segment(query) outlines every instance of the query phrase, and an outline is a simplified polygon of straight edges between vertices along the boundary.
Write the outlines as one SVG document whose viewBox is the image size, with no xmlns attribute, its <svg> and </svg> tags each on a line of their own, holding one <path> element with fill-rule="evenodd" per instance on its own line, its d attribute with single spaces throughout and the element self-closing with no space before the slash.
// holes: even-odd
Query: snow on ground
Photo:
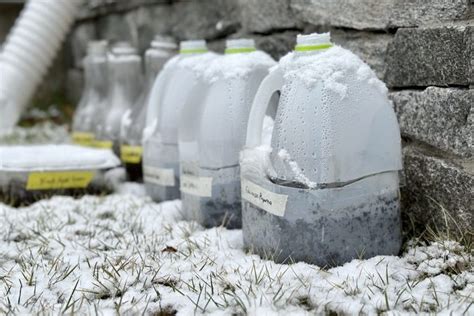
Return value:
<svg viewBox="0 0 474 316">
<path fill-rule="evenodd" d="M 57 197 L 39 202 L 29 207 L 16 209 L 0 204 L 0 312 L 35 313 L 123 314 L 184 315 L 210 313 L 217 315 L 237 314 L 268 315 L 331 313 L 355 314 L 360 312 L 372 314 L 388 311 L 392 314 L 422 312 L 438 312 L 442 314 L 474 314 L 474 278 L 473 257 L 455 242 L 440 242 L 425 246 L 412 246 L 402 257 L 382 256 L 363 261 L 355 260 L 340 267 L 325 269 L 303 263 L 277 264 L 246 253 L 243 249 L 241 230 L 227 230 L 223 228 L 204 229 L 196 223 L 183 221 L 180 212 L 180 200 L 156 204 L 145 197 L 126 194 L 129 189 L 144 193 L 137 185 L 125 184 L 121 193 L 102 197 L 86 196 L 80 199 Z"/>
<path fill-rule="evenodd" d="M 31 144 L 58 144 L 68 142 L 70 142 L 70 137 L 67 125 L 57 125 L 50 122 L 43 122 L 45 123 L 38 124 L 32 127 L 15 127 L 7 133 L 0 134 L 0 144 L 12 145 Z"/>
</svg>

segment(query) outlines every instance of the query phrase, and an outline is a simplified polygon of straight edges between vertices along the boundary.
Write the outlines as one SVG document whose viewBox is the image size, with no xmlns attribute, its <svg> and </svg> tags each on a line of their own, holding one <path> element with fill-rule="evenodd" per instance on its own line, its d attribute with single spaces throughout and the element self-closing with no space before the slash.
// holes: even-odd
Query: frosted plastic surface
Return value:
<svg viewBox="0 0 474 316">
<path fill-rule="evenodd" d="M 350 52 L 337 46 L 321 53 L 312 55 L 290 54 L 282 59 L 280 66 L 284 77 L 284 81 L 276 117 L 272 140 L 271 162 L 276 172 L 278 180 L 302 183 L 310 187 L 315 184 L 323 184 L 345 182 L 358 179 L 365 176 L 382 172 L 401 170 L 401 150 L 400 135 L 397 120 L 387 96 L 387 90 L 383 83 L 378 80 L 372 70 L 356 56 Z"/>
<path fill-rule="evenodd" d="M 107 71 L 107 59 L 105 54 L 102 56 L 87 56 L 84 61 L 84 67 L 85 85 L 84 90 L 74 116 L 72 129 L 75 131 L 95 133 L 96 131 L 98 113 L 103 113 L 107 105 L 108 84 Z"/>
<path fill-rule="evenodd" d="M 109 78 L 108 109 L 104 111 L 103 124 L 100 128 L 97 138 L 101 140 L 109 140 L 114 142 L 115 149 L 117 153 L 121 126 L 122 121 L 122 117 L 126 111 L 132 108 L 136 100 L 139 95 L 142 81 L 142 77 L 140 57 L 136 55 L 114 56 L 112 53 L 109 62 L 108 72 Z"/>
<path fill-rule="evenodd" d="M 170 42 L 156 42 L 152 42 L 152 47 L 145 52 L 145 72 L 146 76 L 144 85 L 139 96 L 136 100 L 134 106 L 128 111 L 128 115 L 124 115 L 122 119 L 121 139 L 122 143 L 134 145 L 138 145 L 142 143 L 142 134 L 146 123 L 147 105 L 149 97 L 154 81 L 158 74 L 162 69 L 165 63 L 171 58 L 174 53 L 175 44 Z"/>
<path fill-rule="evenodd" d="M 245 143 L 246 130 L 251 104 L 262 79 L 268 74 L 268 69 L 276 63 L 266 54 L 260 51 L 250 53 L 226 55 L 220 57 L 205 71 L 204 76 L 209 85 L 202 110 L 198 135 L 199 159 L 200 166 L 204 168 L 219 168 L 237 165 L 239 160 L 239 153 Z"/>
</svg>

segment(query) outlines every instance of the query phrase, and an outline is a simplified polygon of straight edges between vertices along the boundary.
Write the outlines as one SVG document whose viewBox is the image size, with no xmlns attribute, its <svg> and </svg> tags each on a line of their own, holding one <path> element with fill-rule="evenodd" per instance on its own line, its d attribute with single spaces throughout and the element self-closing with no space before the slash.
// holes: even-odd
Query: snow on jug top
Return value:
<svg viewBox="0 0 474 316">
<path fill-rule="evenodd" d="M 209 67 L 205 69 L 204 78 L 210 83 L 223 79 L 225 80 L 245 77 L 256 71 L 265 69 L 265 71 L 277 63 L 268 54 L 260 50 L 256 50 L 254 40 L 250 39 L 234 39 L 226 41 L 226 47 L 225 54 L 220 56 Z"/>
<path fill-rule="evenodd" d="M 226 45 L 225 54 L 247 53 L 256 51 L 254 39 L 232 39 L 226 41 Z"/>
<path fill-rule="evenodd" d="M 199 54 L 208 52 L 207 46 L 205 40 L 189 40 L 185 41 L 181 41 L 180 46 L 180 54 Z"/>
<path fill-rule="evenodd" d="M 309 35 L 298 35 L 295 51 L 284 56 L 280 61 L 280 66 L 285 73 L 285 79 L 293 78 L 297 78 L 308 88 L 312 88 L 320 83 L 327 89 L 337 94 L 341 99 L 347 96 L 347 85 L 342 83 L 344 80 L 364 82 L 375 88 L 382 94 L 386 95 L 388 90 L 383 82 L 379 80 L 372 69 L 356 55 L 350 51 L 339 46 L 332 44 L 330 40 L 330 33 L 326 33 L 320 34 L 314 33 Z M 316 53 L 319 58 L 313 58 Z M 342 78 L 346 76 L 351 76 L 351 78 Z"/>
</svg>

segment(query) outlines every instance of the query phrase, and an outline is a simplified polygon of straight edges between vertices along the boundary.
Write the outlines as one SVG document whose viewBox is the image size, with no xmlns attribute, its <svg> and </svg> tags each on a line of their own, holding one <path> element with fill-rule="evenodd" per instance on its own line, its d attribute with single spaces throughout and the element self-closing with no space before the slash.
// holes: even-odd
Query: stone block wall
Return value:
<svg viewBox="0 0 474 316">
<path fill-rule="evenodd" d="M 81 64 L 87 41 L 96 38 L 106 38 L 110 40 L 129 40 L 143 52 L 155 33 L 170 34 L 178 40 L 204 38 L 208 40 L 212 49 L 222 52 L 225 38 L 248 36 L 255 39 L 258 47 L 268 52 L 275 58 L 279 58 L 294 48 L 296 34 L 329 30 L 336 43 L 351 50 L 368 63 L 388 86 L 399 121 L 404 143 L 404 169 L 405 179 L 402 192 L 404 214 L 422 227 L 430 223 L 442 229 L 448 221 L 450 229 L 457 229 L 457 224 L 465 232 L 474 228 L 474 204 L 473 199 L 474 177 L 473 142 L 474 102 L 474 1 L 470 0 L 167 0 L 90 0 L 82 6 L 80 17 L 69 39 L 69 50 L 72 56 L 68 77 L 69 92 L 80 93 Z"/>
</svg>

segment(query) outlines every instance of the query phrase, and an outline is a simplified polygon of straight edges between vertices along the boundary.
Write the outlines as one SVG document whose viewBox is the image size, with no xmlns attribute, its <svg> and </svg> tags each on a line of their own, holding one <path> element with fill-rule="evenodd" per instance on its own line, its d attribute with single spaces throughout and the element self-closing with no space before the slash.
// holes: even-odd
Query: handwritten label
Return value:
<svg viewBox="0 0 474 316">
<path fill-rule="evenodd" d="M 180 189 L 182 192 L 201 197 L 212 197 L 212 177 L 201 177 L 185 174 L 181 174 L 180 181 Z"/>
<path fill-rule="evenodd" d="M 144 149 L 140 146 L 136 146 L 122 145 L 120 150 L 121 160 L 126 163 L 135 164 L 141 163 L 140 162 L 142 158 L 143 150 Z"/>
<path fill-rule="evenodd" d="M 69 171 L 67 172 L 34 172 L 29 174 L 26 189 L 29 190 L 40 190 L 63 189 L 79 189 L 86 188 L 92 180 L 94 176 L 94 172 L 90 171 Z"/>
<path fill-rule="evenodd" d="M 93 146 L 97 148 L 108 149 L 112 149 L 113 145 L 113 143 L 112 141 L 100 140 L 97 140 L 93 141 Z"/>
<path fill-rule="evenodd" d="M 172 169 L 157 168 L 148 166 L 144 166 L 143 170 L 144 172 L 144 180 L 147 182 L 163 186 L 173 186 L 175 185 L 175 181 L 174 170 Z"/>
<path fill-rule="evenodd" d="M 283 216 L 285 212 L 287 203 L 288 197 L 287 195 L 278 194 L 267 190 L 260 186 L 248 180 L 242 179 L 241 186 L 242 198 L 253 204 L 258 207 L 268 212 L 277 216 Z"/>
<path fill-rule="evenodd" d="M 74 132 L 72 135 L 72 137 L 73 143 L 84 146 L 92 146 L 94 141 L 94 137 L 95 137 L 93 133 L 81 132 Z"/>
</svg>

